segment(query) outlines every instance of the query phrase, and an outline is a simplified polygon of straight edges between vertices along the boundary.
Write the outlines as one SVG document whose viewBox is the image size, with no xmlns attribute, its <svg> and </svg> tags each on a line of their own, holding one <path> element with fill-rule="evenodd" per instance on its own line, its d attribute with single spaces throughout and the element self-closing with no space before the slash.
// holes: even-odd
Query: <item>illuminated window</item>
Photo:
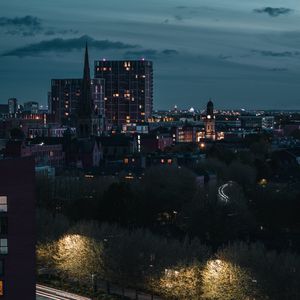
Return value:
<svg viewBox="0 0 300 300">
<path fill-rule="evenodd" d="M 8 254 L 8 243 L 7 239 L 0 239 L 0 253 L 1 255 L 5 254 Z"/>
<path fill-rule="evenodd" d="M 128 164 L 129 162 L 128 158 L 125 158 L 124 161 L 125 164 Z"/>
<path fill-rule="evenodd" d="M 7 212 L 7 197 L 5 196 L 0 196 L 0 212 Z"/>
<path fill-rule="evenodd" d="M 3 280 L 0 280 L 0 296 L 4 296 L 4 285 Z"/>
</svg>

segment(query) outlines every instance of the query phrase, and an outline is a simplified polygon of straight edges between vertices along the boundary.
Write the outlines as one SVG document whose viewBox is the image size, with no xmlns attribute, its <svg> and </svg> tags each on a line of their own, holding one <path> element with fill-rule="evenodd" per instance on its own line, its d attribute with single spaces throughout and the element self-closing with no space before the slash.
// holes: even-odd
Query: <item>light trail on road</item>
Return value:
<svg viewBox="0 0 300 300">
<path fill-rule="evenodd" d="M 44 299 L 55 300 L 90 300 L 92 299 L 80 296 L 70 293 L 52 288 L 40 285 L 36 285 L 36 295 L 42 297 L 46 298 Z"/>
<path fill-rule="evenodd" d="M 218 190 L 218 195 L 220 200 L 226 203 L 228 203 L 229 199 L 229 196 L 225 193 L 225 189 L 230 186 L 231 182 L 224 184 L 219 187 Z"/>
</svg>

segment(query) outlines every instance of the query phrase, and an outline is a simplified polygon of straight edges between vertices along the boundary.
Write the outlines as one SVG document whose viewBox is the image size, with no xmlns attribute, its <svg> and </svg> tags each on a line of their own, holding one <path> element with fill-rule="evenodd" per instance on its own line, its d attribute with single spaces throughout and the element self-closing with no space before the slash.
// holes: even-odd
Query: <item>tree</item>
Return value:
<svg viewBox="0 0 300 300">
<path fill-rule="evenodd" d="M 217 256 L 220 260 L 228 262 L 235 266 L 239 266 L 242 270 L 246 270 L 252 279 L 254 284 L 253 291 L 256 291 L 258 295 L 255 299 L 265 299 L 265 298 L 277 300 L 299 299 L 300 293 L 300 289 L 299 285 L 300 279 L 300 257 L 287 252 L 279 254 L 274 251 L 268 251 L 263 245 L 258 243 L 253 244 L 237 243 L 239 242 L 226 246 L 218 251 Z"/>
<path fill-rule="evenodd" d="M 231 180 L 236 182 L 242 186 L 244 188 L 245 188 L 254 184 L 255 184 L 256 180 L 256 172 L 255 168 L 245 164 L 243 164 L 237 161 L 234 161 L 229 165 L 228 170 L 228 180 Z"/>
<path fill-rule="evenodd" d="M 12 128 L 10 131 L 10 138 L 13 140 L 23 140 L 25 139 L 25 135 L 23 131 L 19 128 L 15 127 L 17 128 Z"/>
<path fill-rule="evenodd" d="M 221 259 L 217 258 L 208 261 L 206 266 L 203 270 L 202 274 L 203 294 L 203 299 L 224 300 L 229 300 L 236 299 L 234 300 L 257 299 L 267 299 L 260 296 L 258 291 L 254 280 L 249 271 L 231 263 Z"/>
<path fill-rule="evenodd" d="M 172 166 L 160 166 L 156 167 L 153 167 L 147 170 L 141 184 L 137 189 L 141 201 L 143 206 L 142 209 L 144 224 L 152 227 L 154 223 L 156 225 L 159 217 L 162 222 L 169 222 L 173 217 L 174 212 L 179 212 L 185 203 L 189 202 L 193 197 L 196 191 L 196 182 L 194 173 L 184 168 L 180 168 Z"/>
<path fill-rule="evenodd" d="M 168 298 L 182 300 L 180 299 L 185 299 L 192 300 L 201 299 L 201 271 L 200 267 L 196 261 L 194 264 L 187 266 L 178 266 L 170 268 L 165 269 L 161 277 L 153 281 L 154 289 L 161 294 Z"/>
<path fill-rule="evenodd" d="M 102 260 L 102 244 L 91 238 L 77 234 L 68 234 L 63 237 L 57 241 L 57 252 L 55 256 L 55 261 L 56 267 L 63 277 L 67 277 L 80 280 L 85 280 L 90 277 L 94 274 L 99 274 L 101 273 L 103 261 Z"/>
<path fill-rule="evenodd" d="M 62 235 L 66 233 L 69 228 L 70 224 L 69 221 L 64 215 L 60 214 L 53 215 L 49 210 L 41 208 L 37 208 L 36 220 L 37 228 L 37 239 L 39 242 L 44 241 L 48 241 L 55 240 L 62 236 Z"/>
</svg>

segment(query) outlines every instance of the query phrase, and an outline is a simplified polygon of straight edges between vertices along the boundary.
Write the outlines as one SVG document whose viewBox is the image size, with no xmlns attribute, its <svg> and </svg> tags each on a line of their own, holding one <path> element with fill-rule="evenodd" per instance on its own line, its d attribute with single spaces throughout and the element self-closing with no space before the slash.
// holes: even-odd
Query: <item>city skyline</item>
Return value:
<svg viewBox="0 0 300 300">
<path fill-rule="evenodd" d="M 300 62 L 298 20 L 299 14 L 297 2 L 293 0 L 285 1 L 284 6 L 278 0 L 245 2 L 230 0 L 225 4 L 221 0 L 206 1 L 172 1 L 141 3 L 137 0 L 101 2 L 90 0 L 88 5 L 78 0 L 72 1 L 72 8 L 69 1 L 53 1 L 40 7 L 37 0 L 28 0 L 25 5 L 20 1 L 14 0 L 8 3 L 0 3 L 0 34 L 3 42 L 0 57 L 0 103 L 6 103 L 8 98 L 17 97 L 21 102 L 31 100 L 46 104 L 51 78 L 76 78 L 81 75 L 84 46 L 85 41 L 89 42 L 90 54 L 90 63 L 103 58 L 120 60 L 145 58 L 154 61 L 154 109 L 168 109 L 176 104 L 180 107 L 203 109 L 209 98 L 215 99 L 218 108 L 275 109 L 299 109 Z"/>
</svg>

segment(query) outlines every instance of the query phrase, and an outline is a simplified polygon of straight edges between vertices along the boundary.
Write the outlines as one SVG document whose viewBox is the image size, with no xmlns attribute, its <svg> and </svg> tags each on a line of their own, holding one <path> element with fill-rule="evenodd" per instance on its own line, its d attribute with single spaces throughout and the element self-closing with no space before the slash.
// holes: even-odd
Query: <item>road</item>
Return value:
<svg viewBox="0 0 300 300">
<path fill-rule="evenodd" d="M 36 296 L 37 294 L 36 300 L 91 300 L 91 299 L 73 294 L 69 293 L 59 290 L 40 285 L 36 285 Z M 123 289 L 118 286 L 114 285 L 110 285 L 110 293 L 113 294 L 122 296 L 123 295 L 130 299 L 147 300 L 162 300 L 160 297 L 156 296 L 151 297 L 151 295 L 144 293 L 138 292 L 137 294 L 136 291 L 132 289 Z M 106 283 L 100 281 L 98 284 L 98 288 L 103 291 L 106 291 L 107 287 Z"/>
<path fill-rule="evenodd" d="M 219 199 L 223 202 L 228 203 L 229 199 L 229 197 L 226 193 L 226 189 L 229 187 L 231 183 L 229 183 L 231 182 L 224 184 L 219 187 L 218 190 L 218 195 Z"/>
<path fill-rule="evenodd" d="M 69 293 L 59 290 L 40 285 L 36 285 L 36 296 L 37 294 L 36 300 L 90 300 L 92 299 L 88 298 Z"/>
</svg>

